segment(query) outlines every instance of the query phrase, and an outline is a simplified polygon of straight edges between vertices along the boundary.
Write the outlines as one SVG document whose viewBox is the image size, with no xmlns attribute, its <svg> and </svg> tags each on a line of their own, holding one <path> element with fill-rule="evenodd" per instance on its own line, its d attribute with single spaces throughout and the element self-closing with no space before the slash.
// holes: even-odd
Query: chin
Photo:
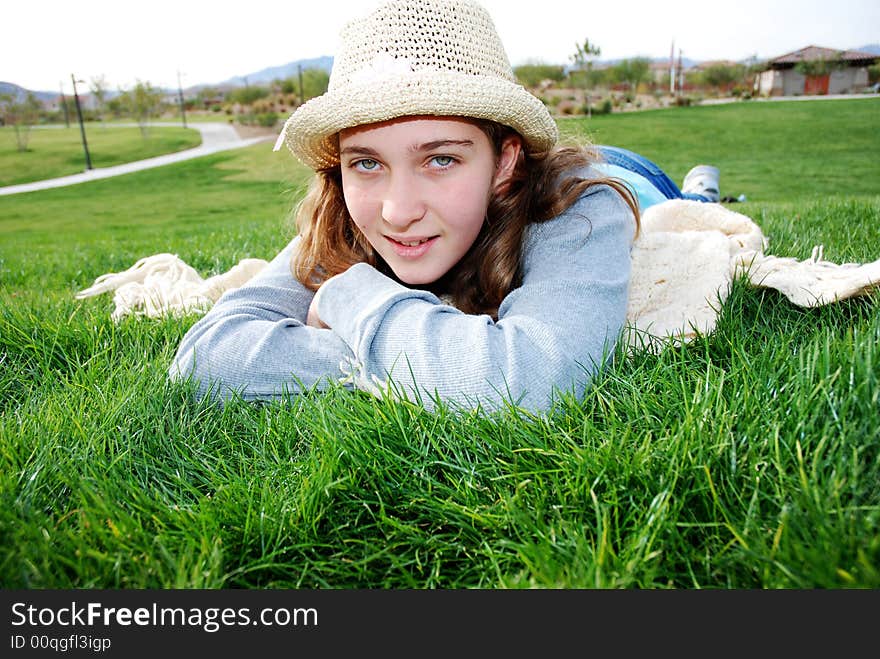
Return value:
<svg viewBox="0 0 880 659">
<path fill-rule="evenodd" d="M 395 275 L 400 282 L 408 286 L 423 286 L 435 283 L 440 278 L 428 274 L 412 273 L 401 273 L 395 272 Z"/>
<path fill-rule="evenodd" d="M 437 280 L 433 278 L 421 277 L 398 277 L 399 280 L 404 284 L 408 286 L 422 286 L 427 285 L 432 283 Z"/>
</svg>

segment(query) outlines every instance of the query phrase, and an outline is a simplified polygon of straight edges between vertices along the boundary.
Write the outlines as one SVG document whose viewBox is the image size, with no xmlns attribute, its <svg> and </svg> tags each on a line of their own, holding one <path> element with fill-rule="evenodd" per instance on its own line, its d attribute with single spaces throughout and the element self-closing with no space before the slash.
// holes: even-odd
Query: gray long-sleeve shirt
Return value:
<svg viewBox="0 0 880 659">
<path fill-rule="evenodd" d="M 257 276 L 240 288 L 227 292 L 187 333 L 168 372 L 173 379 L 192 375 L 201 394 L 224 400 L 235 394 L 249 400 L 266 400 L 342 380 L 350 387 L 388 389 L 418 400 L 432 410 L 435 398 L 470 409 L 479 404 L 491 411 L 511 402 L 532 412 L 547 411 L 559 390 L 583 396 L 591 378 L 612 352 L 625 320 L 630 272 L 630 250 L 634 229 L 632 214 L 620 196 L 604 185 L 588 189 L 572 207 L 554 219 L 527 227 L 523 248 L 523 283 L 503 299 L 496 322 L 486 315 L 466 315 L 428 292 L 403 286 L 362 262 L 324 283 L 318 303 L 319 317 L 333 329 L 319 329 L 305 325 L 313 294 L 292 276 L 289 263 L 299 241 L 296 237 Z"/>
</svg>

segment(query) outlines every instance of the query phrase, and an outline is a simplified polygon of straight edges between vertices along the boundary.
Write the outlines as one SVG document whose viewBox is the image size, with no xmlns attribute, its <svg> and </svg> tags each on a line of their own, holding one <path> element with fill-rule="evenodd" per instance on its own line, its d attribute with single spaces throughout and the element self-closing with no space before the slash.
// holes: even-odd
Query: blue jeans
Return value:
<svg viewBox="0 0 880 659">
<path fill-rule="evenodd" d="M 683 193 L 677 185 L 653 162 L 634 152 L 618 147 L 602 145 L 597 145 L 598 149 L 609 164 L 615 165 L 637 174 L 648 180 L 666 199 L 689 199 L 704 202 L 712 201 L 702 195 L 691 193 Z"/>
</svg>

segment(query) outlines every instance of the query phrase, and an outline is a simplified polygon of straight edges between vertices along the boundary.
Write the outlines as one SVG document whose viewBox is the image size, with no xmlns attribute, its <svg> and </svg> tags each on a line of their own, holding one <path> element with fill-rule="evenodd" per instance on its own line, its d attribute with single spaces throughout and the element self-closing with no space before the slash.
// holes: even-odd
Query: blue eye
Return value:
<svg viewBox="0 0 880 659">
<path fill-rule="evenodd" d="M 432 162 L 440 167 L 444 168 L 449 166 L 453 163 L 455 159 L 453 157 L 444 155 L 439 155 L 432 158 Z"/>
<path fill-rule="evenodd" d="M 372 159 L 362 159 L 357 161 L 353 165 L 354 167 L 360 169 L 367 171 L 372 171 L 378 167 L 378 162 Z"/>
</svg>

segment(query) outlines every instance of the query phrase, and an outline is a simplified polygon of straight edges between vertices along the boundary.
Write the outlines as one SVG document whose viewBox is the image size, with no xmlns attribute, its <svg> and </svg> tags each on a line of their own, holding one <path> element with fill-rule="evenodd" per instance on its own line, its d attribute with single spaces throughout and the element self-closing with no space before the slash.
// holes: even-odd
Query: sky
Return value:
<svg viewBox="0 0 880 659">
<path fill-rule="evenodd" d="M 0 80 L 38 91 L 72 90 L 71 75 L 87 84 L 101 75 L 109 89 L 128 89 L 140 80 L 165 88 L 210 84 L 297 60 L 334 54 L 343 23 L 375 6 L 378 0 L 246 0 L 242 2 L 191 0 L 78 0 L 4 3 L 0 41 Z M 741 60 L 753 57 L 768 59 L 812 44 L 841 50 L 880 42 L 880 1 L 871 0 L 481 0 L 493 18 L 513 66 L 533 62 L 567 64 L 577 44 L 587 39 L 601 49 L 600 59 L 669 56 L 671 48 L 692 60 Z"/>
</svg>

